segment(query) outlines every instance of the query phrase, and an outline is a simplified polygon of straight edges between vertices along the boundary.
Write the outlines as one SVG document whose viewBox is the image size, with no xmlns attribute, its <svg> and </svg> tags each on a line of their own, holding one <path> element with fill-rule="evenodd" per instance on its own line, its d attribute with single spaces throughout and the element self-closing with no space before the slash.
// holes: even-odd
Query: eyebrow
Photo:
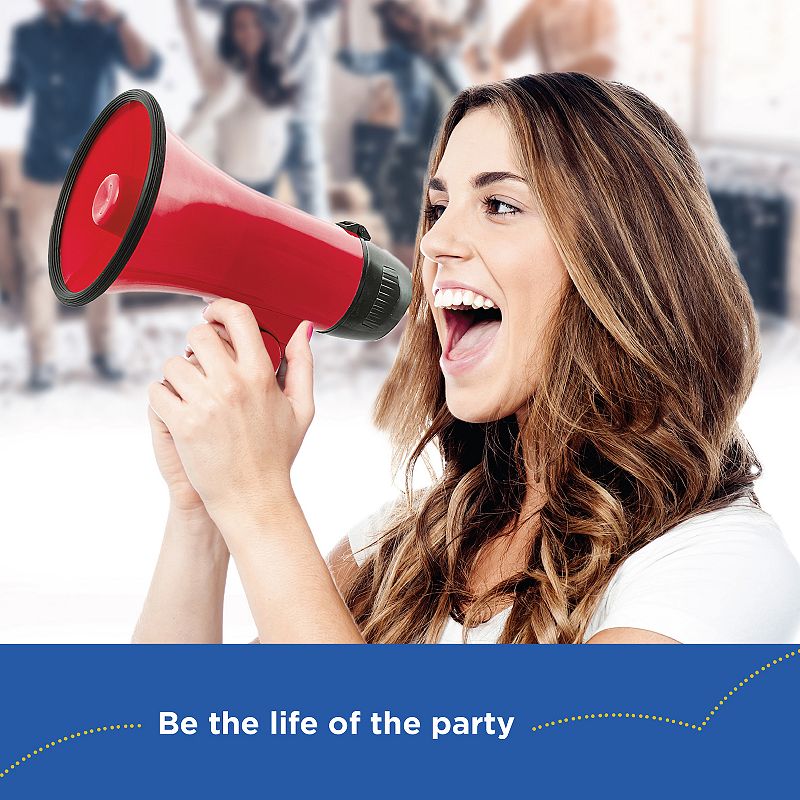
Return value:
<svg viewBox="0 0 800 800">
<path fill-rule="evenodd" d="M 494 183 L 506 180 L 512 180 L 528 184 L 525 179 L 513 173 L 505 171 L 492 171 L 479 173 L 472 178 L 470 182 L 474 189 L 479 189 Z M 430 179 L 428 187 L 428 191 L 436 190 L 441 191 L 446 191 L 446 184 L 443 179 L 435 176 Z"/>
</svg>

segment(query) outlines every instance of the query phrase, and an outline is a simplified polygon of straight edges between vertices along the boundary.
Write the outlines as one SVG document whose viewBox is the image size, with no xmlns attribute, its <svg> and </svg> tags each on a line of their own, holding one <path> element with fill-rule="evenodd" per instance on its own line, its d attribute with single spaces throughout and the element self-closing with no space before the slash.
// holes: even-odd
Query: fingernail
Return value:
<svg viewBox="0 0 800 800">
<path fill-rule="evenodd" d="M 307 328 L 307 338 L 310 342 L 310 340 L 314 331 L 314 327 L 312 322 L 309 322 Z"/>
</svg>

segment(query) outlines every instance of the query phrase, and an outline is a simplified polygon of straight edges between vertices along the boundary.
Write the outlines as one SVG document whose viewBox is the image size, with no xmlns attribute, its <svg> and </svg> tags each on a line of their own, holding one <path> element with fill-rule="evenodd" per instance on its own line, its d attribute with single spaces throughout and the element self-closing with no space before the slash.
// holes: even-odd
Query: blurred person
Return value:
<svg viewBox="0 0 800 800">
<path fill-rule="evenodd" d="M 279 169 L 290 144 L 291 103 L 298 91 L 298 83 L 291 82 L 287 70 L 278 57 L 276 39 L 290 38 L 297 25 L 293 17 L 279 15 L 264 3 L 234 2 L 222 6 L 220 31 L 215 49 L 201 34 L 193 0 L 176 0 L 176 10 L 204 94 L 180 134 L 195 149 L 233 177 L 259 191 L 272 196 Z M 211 141 L 200 139 L 210 133 Z"/>
<path fill-rule="evenodd" d="M 668 114 L 635 89 L 578 73 L 540 73 L 471 88 L 458 95 L 444 120 L 430 158 L 406 333 L 375 405 L 375 423 L 391 437 L 394 467 L 405 465 L 405 491 L 348 532 L 323 558 L 293 487 L 291 469 L 315 415 L 310 323 L 301 322 L 288 344 L 282 385 L 276 377 L 249 306 L 222 298 L 204 309 L 205 322 L 188 330 L 191 359 L 178 355 L 164 363 L 164 379 L 149 385 L 149 416 L 156 458 L 171 499 L 163 543 L 134 642 L 220 642 L 228 561 L 235 560 L 261 642 L 350 643 L 759 643 L 795 641 L 800 632 L 800 566 L 776 521 L 761 506 L 754 488 L 762 467 L 737 420 L 757 377 L 760 358 L 758 321 L 748 289 L 710 197 L 701 166 L 684 134 Z M 417 463 L 429 464 L 430 446 L 442 460 L 428 487 L 413 490 Z"/>
<path fill-rule="evenodd" d="M 282 58 L 299 86 L 292 103 L 292 115 L 289 127 L 289 147 L 279 171 L 287 175 L 293 190 L 297 207 L 319 218 L 326 219 L 330 217 L 327 164 L 324 135 L 329 103 L 330 85 L 330 24 L 333 14 L 341 5 L 341 0 L 266 0 L 277 12 L 292 15 L 300 29 L 294 38 L 299 39 L 299 46 L 292 47 L 294 37 L 283 37 Z"/>
<path fill-rule="evenodd" d="M 467 48 L 471 47 L 479 70 L 485 72 L 490 68 L 489 13 L 487 0 L 414 0 L 423 15 L 428 32 L 426 38 L 430 47 L 427 57 L 434 71 L 452 96 L 473 84 L 465 61 Z"/>
<path fill-rule="evenodd" d="M 96 0 L 79 3 L 68 0 L 39 0 L 42 14 L 15 27 L 12 33 L 10 68 L 6 81 L 0 87 L 0 102 L 8 106 L 21 104 L 29 94 L 33 100 L 32 116 L 23 155 L 23 178 L 19 193 L 19 233 L 24 272 L 24 319 L 29 341 L 31 369 L 28 387 L 37 392 L 53 386 L 56 374 L 54 334 L 58 307 L 48 278 L 48 253 L 50 228 L 65 174 L 82 138 L 100 111 L 115 95 L 115 67 L 122 66 L 137 78 L 155 78 L 160 66 L 160 58 L 132 26 L 124 14 L 109 3 Z M 92 365 L 100 378 L 114 382 L 125 376 L 111 351 L 113 318 L 117 303 L 116 296 L 106 294 L 87 306 L 86 313 Z"/>
<path fill-rule="evenodd" d="M 618 13 L 613 0 L 529 0 L 507 27 L 497 45 L 498 55 L 505 61 L 512 61 L 529 49 L 535 51 L 543 72 L 580 72 L 600 78 L 611 79 L 618 63 L 619 34 Z"/>
<path fill-rule="evenodd" d="M 375 178 L 375 190 L 381 194 L 380 207 L 385 216 L 392 238 L 391 250 L 406 266 L 412 263 L 417 226 L 419 201 L 430 148 L 443 111 L 442 96 L 437 86 L 437 78 L 429 58 L 433 48 L 426 17 L 417 0 L 383 0 L 372 7 L 379 19 L 385 47 L 377 52 L 359 52 L 350 43 L 350 3 L 346 0 L 340 22 L 339 47 L 336 56 L 338 62 L 354 73 L 367 76 L 386 72 L 392 79 L 401 109 L 400 126 L 389 149 L 387 158 Z"/>
</svg>

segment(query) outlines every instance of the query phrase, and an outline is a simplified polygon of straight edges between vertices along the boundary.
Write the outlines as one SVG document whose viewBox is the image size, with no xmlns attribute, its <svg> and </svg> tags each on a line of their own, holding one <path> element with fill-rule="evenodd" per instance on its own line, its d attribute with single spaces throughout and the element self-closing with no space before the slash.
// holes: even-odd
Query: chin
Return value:
<svg viewBox="0 0 800 800">
<path fill-rule="evenodd" d="M 496 405 L 488 404 L 485 397 L 469 398 L 462 392 L 446 392 L 446 403 L 449 411 L 455 418 L 468 423 L 483 423 L 496 421 L 508 415 L 497 409 Z"/>
</svg>

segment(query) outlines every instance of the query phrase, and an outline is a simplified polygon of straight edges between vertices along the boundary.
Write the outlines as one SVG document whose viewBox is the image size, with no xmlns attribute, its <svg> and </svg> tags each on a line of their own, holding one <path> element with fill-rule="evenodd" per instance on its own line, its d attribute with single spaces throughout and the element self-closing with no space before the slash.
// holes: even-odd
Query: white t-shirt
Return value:
<svg viewBox="0 0 800 800">
<path fill-rule="evenodd" d="M 268 106 L 249 88 L 245 75 L 226 70 L 220 87 L 209 91 L 196 107 L 181 132 L 181 138 L 197 153 L 239 181 L 249 184 L 264 183 L 275 179 L 289 146 L 289 123 L 293 112 L 292 105 Z"/>
<path fill-rule="evenodd" d="M 800 641 L 800 567 L 783 534 L 771 516 L 743 497 L 723 509 L 698 515 L 675 526 L 625 559 L 608 585 L 584 634 L 584 643 L 600 630 L 616 627 L 641 628 L 665 635 L 685 644 L 754 643 L 795 643 Z M 355 560 L 360 566 L 376 546 L 371 539 L 383 531 L 382 525 L 396 501 L 390 501 L 347 532 Z M 496 644 L 512 607 L 508 606 L 483 624 L 469 630 L 466 643 Z M 463 627 L 450 616 L 439 642 L 462 643 Z"/>
</svg>

